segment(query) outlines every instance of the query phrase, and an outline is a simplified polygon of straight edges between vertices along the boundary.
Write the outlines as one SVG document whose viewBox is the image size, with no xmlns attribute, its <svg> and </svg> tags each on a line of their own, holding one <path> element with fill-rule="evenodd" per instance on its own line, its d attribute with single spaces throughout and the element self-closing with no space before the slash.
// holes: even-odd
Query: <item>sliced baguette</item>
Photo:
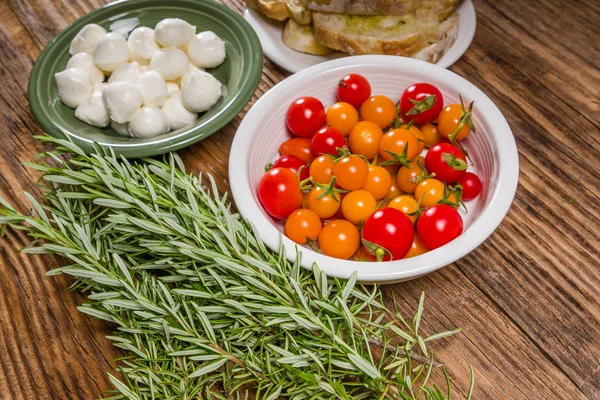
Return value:
<svg viewBox="0 0 600 400">
<path fill-rule="evenodd" d="M 284 21 L 291 17 L 291 13 L 289 9 L 287 0 L 244 0 L 246 4 L 249 8 L 257 10 L 266 16 L 273 19 L 280 21 Z"/>
<path fill-rule="evenodd" d="M 360 15 L 405 15 L 410 13 L 417 9 L 424 0 L 305 0 L 307 7 L 312 10 L 317 11 L 341 14 Z"/>
<path fill-rule="evenodd" d="M 414 58 L 436 64 L 454 43 L 458 35 L 459 21 L 459 17 L 456 12 L 440 24 L 439 29 L 439 40 L 431 44 L 413 55 L 411 56 Z"/>
<path fill-rule="evenodd" d="M 421 9 L 430 11 L 434 13 L 438 16 L 438 21 L 443 21 L 450 17 L 456 11 L 457 7 L 461 4 L 463 0 L 423 0 L 421 7 Z"/>
<path fill-rule="evenodd" d="M 285 45 L 297 51 L 314 55 L 325 55 L 331 53 L 333 50 L 325 46 L 317 40 L 314 32 L 314 28 L 310 25 L 304 25 L 298 24 L 293 18 L 288 20 L 284 29 L 282 38 Z"/>
</svg>

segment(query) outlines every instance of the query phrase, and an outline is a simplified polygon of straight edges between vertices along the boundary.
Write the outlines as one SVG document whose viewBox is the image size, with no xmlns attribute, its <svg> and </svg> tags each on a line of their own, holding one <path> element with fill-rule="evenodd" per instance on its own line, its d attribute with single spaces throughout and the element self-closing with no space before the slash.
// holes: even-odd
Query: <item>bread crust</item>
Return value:
<svg viewBox="0 0 600 400">
<path fill-rule="evenodd" d="M 244 0 L 247 6 L 258 11 L 264 15 L 270 18 L 280 21 L 284 21 L 291 17 L 291 13 L 289 9 L 287 4 L 287 0 Z"/>
<path fill-rule="evenodd" d="M 333 50 L 320 43 L 315 36 L 314 29 L 311 25 L 303 25 L 299 24 L 291 17 L 286 24 L 282 36 L 284 44 L 293 49 L 305 53 L 315 55 L 323 55 L 330 54 Z"/>
</svg>

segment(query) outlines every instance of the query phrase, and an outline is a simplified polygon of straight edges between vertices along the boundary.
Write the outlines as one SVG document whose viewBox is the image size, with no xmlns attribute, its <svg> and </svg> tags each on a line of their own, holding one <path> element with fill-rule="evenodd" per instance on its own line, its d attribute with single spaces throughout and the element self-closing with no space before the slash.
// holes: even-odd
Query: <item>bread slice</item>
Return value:
<svg viewBox="0 0 600 400">
<path fill-rule="evenodd" d="M 450 17 L 453 13 L 454 14 L 457 8 L 462 2 L 462 0 L 423 0 L 422 4 L 420 9 L 430 11 L 437 15 L 439 21 L 443 21 Z"/>
<path fill-rule="evenodd" d="M 302 25 L 297 23 L 292 17 L 287 22 L 283 32 L 283 41 L 285 45 L 297 51 L 314 55 L 325 55 L 331 53 L 333 50 L 325 46 L 317 40 L 312 25 Z"/>
<path fill-rule="evenodd" d="M 342 14 L 359 15 L 406 15 L 416 10 L 424 0 L 305 0 L 307 7 L 312 10 L 317 11 Z"/>
<path fill-rule="evenodd" d="M 433 63 L 437 63 L 447 51 L 452 46 L 456 40 L 458 35 L 459 21 L 459 17 L 457 13 L 454 13 L 440 24 L 439 29 L 439 40 L 431 44 L 425 48 L 412 55 L 413 58 Z"/>
<path fill-rule="evenodd" d="M 284 21 L 291 17 L 291 13 L 289 9 L 288 10 L 287 0 L 244 0 L 246 4 L 249 8 L 257 10 L 266 16 L 273 19 L 280 21 Z"/>
</svg>

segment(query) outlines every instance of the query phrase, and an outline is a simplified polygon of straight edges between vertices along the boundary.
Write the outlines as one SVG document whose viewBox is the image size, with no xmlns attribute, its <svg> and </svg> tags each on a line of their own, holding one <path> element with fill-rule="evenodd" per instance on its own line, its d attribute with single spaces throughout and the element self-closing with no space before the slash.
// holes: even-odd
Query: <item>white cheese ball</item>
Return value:
<svg viewBox="0 0 600 400">
<path fill-rule="evenodd" d="M 72 68 L 76 68 L 87 72 L 90 78 L 92 85 L 96 85 L 102 83 L 105 77 L 104 72 L 97 67 L 94 63 L 92 55 L 87 53 L 78 53 L 69 59 L 66 67 L 67 69 Z"/>
<path fill-rule="evenodd" d="M 138 27 L 132 31 L 127 40 L 130 53 L 130 57 L 131 61 L 135 61 L 143 65 L 147 65 L 149 62 L 153 54 L 160 49 L 158 44 L 155 39 L 154 30 L 147 27 Z"/>
<path fill-rule="evenodd" d="M 141 68 L 142 72 L 146 72 L 149 71 L 149 65 L 140 65 L 140 70 Z"/>
<path fill-rule="evenodd" d="M 170 97 L 167 100 L 161 110 L 166 114 L 171 130 L 175 130 L 191 124 L 198 118 L 198 114 L 189 110 L 183 105 L 181 97 L 181 92 L 177 91 Z"/>
<path fill-rule="evenodd" d="M 99 25 L 95 24 L 88 24 L 81 29 L 76 35 L 70 44 L 69 53 L 73 55 L 80 53 L 86 53 L 93 54 L 96 47 L 97 43 L 102 37 L 106 35 L 107 31 Z"/>
<path fill-rule="evenodd" d="M 109 83 L 118 82 L 128 82 L 135 83 L 138 78 L 142 73 L 142 71 L 137 61 L 132 63 L 128 63 L 122 64 L 114 70 L 108 80 Z"/>
<path fill-rule="evenodd" d="M 134 113 L 129 125 L 129 132 L 132 137 L 142 138 L 145 137 L 151 137 L 167 133 L 169 130 L 169 125 L 167 117 L 159 108 L 153 107 L 143 107 Z"/>
<path fill-rule="evenodd" d="M 95 85 L 94 84 L 93 91 L 99 90 L 102 91 L 108 84 L 107 82 L 103 82 Z"/>
<path fill-rule="evenodd" d="M 186 54 L 182 50 L 175 48 L 166 48 L 160 50 L 153 55 L 150 62 L 150 71 L 155 71 L 161 74 L 165 80 L 174 80 L 184 75 L 188 68 L 189 62 Z"/>
<path fill-rule="evenodd" d="M 129 132 L 129 123 L 125 123 L 121 124 L 114 121 L 111 121 L 110 126 L 115 132 L 123 136 L 131 137 L 129 136 L 131 136 Z"/>
<path fill-rule="evenodd" d="M 104 71 L 111 72 L 113 71 L 122 64 L 128 62 L 129 58 L 129 49 L 126 41 L 124 37 L 116 33 L 108 33 L 99 40 L 94 52 L 94 61 L 97 66 Z"/>
<path fill-rule="evenodd" d="M 103 128 L 108 126 L 111 121 L 104 103 L 103 100 L 102 92 L 98 90 L 95 90 L 89 100 L 79 105 L 75 111 L 75 117 L 90 125 Z"/>
<path fill-rule="evenodd" d="M 170 97 L 181 90 L 179 85 L 175 82 L 169 81 L 167 83 L 166 81 L 168 97 Z"/>
<path fill-rule="evenodd" d="M 194 112 L 202 112 L 208 110 L 217 103 L 221 95 L 221 88 L 222 84 L 210 74 L 204 71 L 198 70 L 192 70 L 190 73 L 182 83 L 182 101 L 185 107 Z"/>
<path fill-rule="evenodd" d="M 219 66 L 226 58 L 225 42 L 212 31 L 205 31 L 196 35 L 188 45 L 186 50 L 190 61 L 194 66 L 205 68 L 213 68 Z"/>
<path fill-rule="evenodd" d="M 140 91 L 135 84 L 128 82 L 116 82 L 108 84 L 103 90 L 102 93 L 106 107 L 110 116 L 111 120 L 122 124 L 130 121 L 133 115 L 142 105 L 142 96 Z"/>
<path fill-rule="evenodd" d="M 167 100 L 168 94 L 167 84 L 161 75 L 155 71 L 149 71 L 140 75 L 137 80 L 136 83 L 141 92 L 143 100 L 143 105 L 146 106 L 162 107 L 166 100 Z"/>
<path fill-rule="evenodd" d="M 161 21 L 157 24 L 154 30 L 155 38 L 158 43 L 164 47 L 182 47 L 188 44 L 193 38 L 195 34 L 195 27 L 183 20 L 176 18 L 169 18 Z"/>
<path fill-rule="evenodd" d="M 76 68 L 70 68 L 55 74 L 55 77 L 58 88 L 58 95 L 61 100 L 67 107 L 76 108 L 81 104 L 87 101 L 91 96 L 93 89 L 89 74 L 83 70 Z"/>
</svg>

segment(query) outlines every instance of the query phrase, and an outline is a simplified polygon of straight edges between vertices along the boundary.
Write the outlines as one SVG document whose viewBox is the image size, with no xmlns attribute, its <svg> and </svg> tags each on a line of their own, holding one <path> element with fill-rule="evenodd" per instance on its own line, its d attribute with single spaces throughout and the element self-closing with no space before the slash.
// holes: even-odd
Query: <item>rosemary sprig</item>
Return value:
<svg viewBox="0 0 600 400">
<path fill-rule="evenodd" d="M 22 251 L 30 253 L 56 253 L 72 262 L 47 274 L 69 274 L 75 279 L 71 287 L 89 292 L 89 300 L 78 310 L 116 325 L 116 333 L 108 338 L 130 355 L 122 359 L 122 381 L 108 374 L 115 388 L 114 399 L 258 398 L 263 399 L 446 399 L 438 387 L 426 384 L 435 364 L 425 344 L 458 331 L 442 332 L 423 338 L 419 330 L 424 300 L 423 296 L 411 325 L 397 312 L 387 311 L 378 288 L 356 284 L 356 275 L 347 281 L 329 278 L 315 264 L 310 272 L 299 267 L 300 252 L 295 263 L 287 261 L 283 248 L 275 253 L 265 247 L 252 227 L 230 210 L 226 195 L 219 199 L 213 180 L 205 187 L 200 177 L 185 174 L 183 164 L 176 154 L 169 154 L 165 162 L 149 159 L 132 162 L 101 151 L 88 156 L 71 142 L 43 136 L 38 139 L 52 143 L 56 149 L 41 156 L 38 164 L 26 164 L 42 172 L 45 185 L 44 205 L 27 195 L 35 214 L 21 214 L 1 198 L 0 225 L 24 231 L 35 241 Z"/>
</svg>

